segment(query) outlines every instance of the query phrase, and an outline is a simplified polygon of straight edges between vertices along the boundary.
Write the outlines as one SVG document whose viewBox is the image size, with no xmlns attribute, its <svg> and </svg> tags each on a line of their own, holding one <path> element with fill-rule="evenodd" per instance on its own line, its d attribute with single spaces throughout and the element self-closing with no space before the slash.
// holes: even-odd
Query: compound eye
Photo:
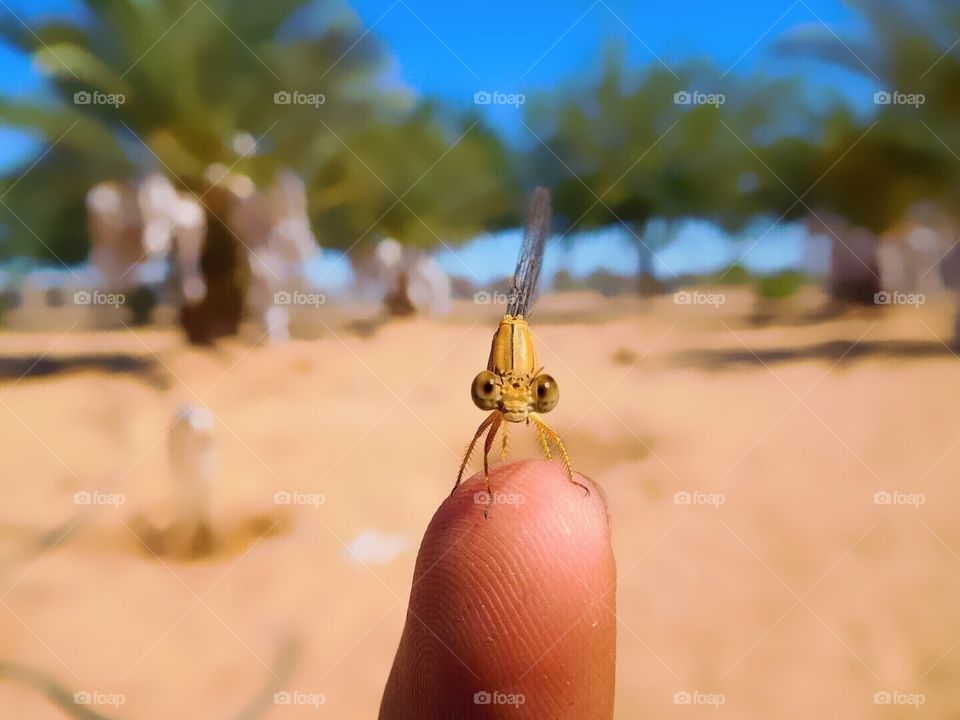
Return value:
<svg viewBox="0 0 960 720">
<path fill-rule="evenodd" d="M 500 386 L 497 376 L 493 373 L 489 371 L 482 371 L 474 378 L 471 389 L 472 400 L 477 407 L 483 410 L 493 410 L 498 406 L 500 398 Z"/>
<path fill-rule="evenodd" d="M 534 396 L 535 408 L 537 412 L 544 413 L 550 412 L 558 404 L 559 398 L 559 389 L 557 383 L 553 377 L 547 374 L 543 373 L 534 378 Z"/>
</svg>

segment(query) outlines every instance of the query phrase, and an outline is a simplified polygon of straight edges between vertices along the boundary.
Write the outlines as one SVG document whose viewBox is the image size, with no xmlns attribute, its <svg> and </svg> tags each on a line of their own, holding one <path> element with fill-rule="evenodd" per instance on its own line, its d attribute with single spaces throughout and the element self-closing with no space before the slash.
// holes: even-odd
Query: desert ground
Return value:
<svg viewBox="0 0 960 720">
<path fill-rule="evenodd" d="M 461 452 L 483 415 L 469 402 L 469 381 L 482 369 L 501 307 L 460 302 L 451 317 L 373 322 L 371 308 L 319 307 L 314 338 L 271 348 L 235 338 L 211 350 L 188 347 L 174 329 L 0 333 L 0 717 L 51 720 L 72 716 L 146 720 L 177 718 L 374 718 L 400 635 L 417 546 L 431 515 L 452 487 Z M 922 306 L 825 312 L 821 292 L 809 287 L 794 299 L 758 307 L 748 290 L 701 289 L 724 294 L 724 304 L 676 304 L 670 296 L 647 301 L 582 294 L 546 295 L 532 320 L 541 362 L 560 384 L 561 402 L 550 418 L 565 439 L 578 469 L 604 486 L 610 504 L 619 576 L 617 718 L 960 718 L 960 361 L 943 342 L 952 334 L 952 299 L 935 297 Z M 212 548 L 204 558 L 189 558 L 173 535 L 176 480 L 168 452 L 171 418 L 184 402 L 213 411 Z M 514 432 L 511 459 L 536 455 L 534 438 Z M 274 692 L 300 693 L 298 704 L 275 705 Z M 90 693 L 91 706 L 72 703 L 76 692 Z M 79 505 L 75 493 L 100 499 Z"/>
</svg>

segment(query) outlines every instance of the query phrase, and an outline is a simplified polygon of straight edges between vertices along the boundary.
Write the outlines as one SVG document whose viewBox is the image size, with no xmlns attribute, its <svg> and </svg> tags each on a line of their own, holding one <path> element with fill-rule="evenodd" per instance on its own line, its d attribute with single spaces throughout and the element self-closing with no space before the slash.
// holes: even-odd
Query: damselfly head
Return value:
<svg viewBox="0 0 960 720">
<path fill-rule="evenodd" d="M 542 372 L 532 375 L 509 372 L 501 374 L 484 369 L 474 378 L 471 388 L 471 394 L 474 404 L 484 411 L 499 410 L 505 420 L 512 422 L 521 422 L 526 420 L 530 412 L 549 413 L 559 402 L 559 390 L 556 380 L 548 374 Z"/>
</svg>

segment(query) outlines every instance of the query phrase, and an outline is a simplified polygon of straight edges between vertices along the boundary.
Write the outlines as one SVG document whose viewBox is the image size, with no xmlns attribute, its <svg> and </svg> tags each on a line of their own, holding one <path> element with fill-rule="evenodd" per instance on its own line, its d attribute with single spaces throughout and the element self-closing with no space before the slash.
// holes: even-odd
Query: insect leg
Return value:
<svg viewBox="0 0 960 720">
<path fill-rule="evenodd" d="M 504 423 L 503 426 L 502 444 L 501 451 L 501 461 L 505 461 L 507 457 L 508 447 L 508 434 L 509 423 Z"/>
<path fill-rule="evenodd" d="M 552 460 L 552 455 L 546 434 L 541 425 L 535 421 L 534 424 L 540 443 L 543 453 L 547 460 Z"/>
<path fill-rule="evenodd" d="M 451 492 L 451 496 L 455 492 L 461 481 L 467 465 L 473 453 L 476 444 L 487 428 L 499 414 L 499 410 L 495 410 L 480 424 L 464 455 L 454 487 Z"/>
<path fill-rule="evenodd" d="M 502 415 L 497 413 L 491 425 L 485 440 L 483 457 L 484 465 L 483 473 L 486 496 L 486 506 L 484 510 L 484 517 L 486 519 L 493 500 L 489 476 L 488 456 L 493 444 L 498 430 L 503 421 Z"/>
<path fill-rule="evenodd" d="M 591 495 L 588 487 L 574 480 L 572 464 L 564 443 L 557 432 L 545 421 L 535 413 L 530 413 L 530 416 L 539 429 L 542 429 L 558 448 L 570 482 L 584 490 L 586 496 Z"/>
</svg>

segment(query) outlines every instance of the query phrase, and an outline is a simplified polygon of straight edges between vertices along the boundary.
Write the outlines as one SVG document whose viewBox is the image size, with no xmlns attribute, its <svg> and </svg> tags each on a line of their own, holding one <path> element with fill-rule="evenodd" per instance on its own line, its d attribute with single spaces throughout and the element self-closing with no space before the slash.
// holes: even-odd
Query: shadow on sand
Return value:
<svg viewBox="0 0 960 720">
<path fill-rule="evenodd" d="M 752 350 L 745 348 L 692 350 L 674 354 L 670 359 L 671 365 L 686 368 L 696 368 L 710 370 L 723 370 L 735 365 L 760 366 L 812 360 L 820 360 L 845 365 L 861 360 L 872 359 L 907 360 L 956 359 L 959 352 L 938 341 L 872 341 L 837 340 L 796 347 L 765 348 Z"/>
<path fill-rule="evenodd" d="M 0 356 L 0 382 L 16 382 L 21 379 L 44 378 L 88 371 L 126 375 L 131 375 L 158 389 L 166 389 L 169 385 L 169 378 L 159 363 L 154 358 L 118 353 L 111 354 L 87 354 L 61 358 L 36 355 Z"/>
</svg>

